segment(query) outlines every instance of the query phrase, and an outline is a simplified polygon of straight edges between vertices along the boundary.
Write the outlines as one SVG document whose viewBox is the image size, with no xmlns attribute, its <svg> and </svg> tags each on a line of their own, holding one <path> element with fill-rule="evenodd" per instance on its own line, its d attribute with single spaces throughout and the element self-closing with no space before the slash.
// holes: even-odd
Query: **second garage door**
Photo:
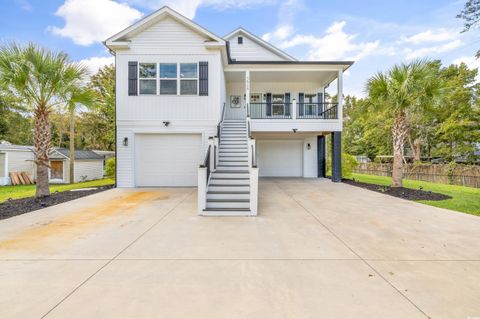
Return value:
<svg viewBox="0 0 480 319">
<path fill-rule="evenodd" d="M 303 141 L 299 140 L 259 140 L 257 146 L 257 151 L 259 172 L 259 176 L 297 177 L 303 176 Z"/>
<path fill-rule="evenodd" d="M 137 134 L 135 137 L 135 178 L 136 186 L 144 187 L 165 186 L 197 186 L 197 181 L 198 167 L 201 161 L 201 134 Z"/>
</svg>

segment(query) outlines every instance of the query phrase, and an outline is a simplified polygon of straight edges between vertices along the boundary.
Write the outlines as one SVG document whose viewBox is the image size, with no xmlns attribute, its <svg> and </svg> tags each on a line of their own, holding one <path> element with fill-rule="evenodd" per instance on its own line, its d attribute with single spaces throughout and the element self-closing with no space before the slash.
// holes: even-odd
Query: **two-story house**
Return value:
<svg viewBox="0 0 480 319">
<path fill-rule="evenodd" d="M 214 34 L 168 7 L 163 7 L 105 41 L 106 45 L 115 56 L 116 80 L 117 187 L 149 187 L 198 186 L 198 210 L 201 215 L 257 215 L 258 177 L 299 177 L 310 178 L 325 177 L 326 151 L 325 135 L 332 134 L 332 182 L 341 181 L 342 73 L 354 63 L 347 61 L 299 61 L 244 29 L 240 28 L 223 37 Z M 336 103 L 325 100 L 325 88 L 335 81 L 337 89 Z"/>
</svg>

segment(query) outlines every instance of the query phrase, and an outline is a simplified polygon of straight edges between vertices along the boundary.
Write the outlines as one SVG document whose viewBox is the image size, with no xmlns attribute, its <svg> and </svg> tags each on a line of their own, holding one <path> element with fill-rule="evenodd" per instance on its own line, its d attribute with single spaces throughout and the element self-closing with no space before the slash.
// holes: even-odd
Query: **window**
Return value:
<svg viewBox="0 0 480 319">
<path fill-rule="evenodd" d="M 177 95 L 177 63 L 160 63 L 160 94 L 165 95 Z"/>
<path fill-rule="evenodd" d="M 140 94 L 157 94 L 157 67 L 155 63 L 139 63 L 139 90 Z"/>
<path fill-rule="evenodd" d="M 243 44 L 243 37 L 239 36 L 237 39 L 238 43 L 239 44 Z"/>
<path fill-rule="evenodd" d="M 198 79 L 198 68 L 197 63 L 180 63 L 180 95 L 197 95 Z"/>
</svg>

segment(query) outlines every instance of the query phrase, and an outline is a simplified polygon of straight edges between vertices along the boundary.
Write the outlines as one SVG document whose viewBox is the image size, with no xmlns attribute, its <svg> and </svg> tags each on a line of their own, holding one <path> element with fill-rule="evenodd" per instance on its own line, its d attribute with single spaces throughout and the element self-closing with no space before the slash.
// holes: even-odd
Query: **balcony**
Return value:
<svg viewBox="0 0 480 319">
<path fill-rule="evenodd" d="M 269 119 L 274 120 L 297 119 L 320 120 L 338 120 L 338 103 L 321 102 L 319 103 L 297 103 L 294 99 L 293 103 L 281 102 L 272 102 L 250 103 L 248 109 L 248 114 L 251 119 Z"/>
</svg>

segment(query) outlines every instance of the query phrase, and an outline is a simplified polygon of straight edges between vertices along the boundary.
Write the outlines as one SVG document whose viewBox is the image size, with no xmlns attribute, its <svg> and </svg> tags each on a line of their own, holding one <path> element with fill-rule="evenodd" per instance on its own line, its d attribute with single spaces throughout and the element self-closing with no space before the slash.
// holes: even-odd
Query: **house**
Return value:
<svg viewBox="0 0 480 319">
<path fill-rule="evenodd" d="M 198 211 L 200 215 L 220 215 L 251 216 L 257 214 L 258 177 L 299 177 L 310 178 L 325 177 L 326 151 L 326 135 L 332 136 L 332 182 L 341 181 L 341 151 L 343 72 L 354 63 L 347 61 L 300 61 L 240 27 L 222 38 L 167 7 L 163 7 L 103 42 L 115 57 L 116 67 L 117 187 L 130 187 L 198 186 Z M 337 102 L 326 99 L 325 89 L 333 82 L 336 88 Z"/>
<path fill-rule="evenodd" d="M 74 165 L 74 183 L 92 180 L 101 179 L 104 175 L 104 156 L 90 150 L 75 150 L 74 156 L 75 160 Z M 51 183 L 70 183 L 70 153 L 68 149 L 62 148 L 56 148 L 49 154 L 50 167 L 49 174 Z"/>
<path fill-rule="evenodd" d="M 14 145 L 4 141 L 0 145 L 0 185 L 11 185 L 9 174 L 11 172 L 26 172 L 33 181 L 35 178 L 35 170 L 33 146 Z M 74 168 L 75 182 L 78 182 L 103 178 L 104 156 L 88 150 L 75 150 L 75 166 Z M 51 183 L 70 183 L 69 176 L 69 150 L 61 148 L 54 148 L 49 155 L 50 165 L 49 175 Z"/>
<path fill-rule="evenodd" d="M 14 145 L 10 143 L 5 141 L 0 141 L 0 186 L 9 185 L 10 183 L 9 172 L 26 172 L 33 181 L 34 178 L 34 155 L 32 150 L 33 146 Z"/>
</svg>

